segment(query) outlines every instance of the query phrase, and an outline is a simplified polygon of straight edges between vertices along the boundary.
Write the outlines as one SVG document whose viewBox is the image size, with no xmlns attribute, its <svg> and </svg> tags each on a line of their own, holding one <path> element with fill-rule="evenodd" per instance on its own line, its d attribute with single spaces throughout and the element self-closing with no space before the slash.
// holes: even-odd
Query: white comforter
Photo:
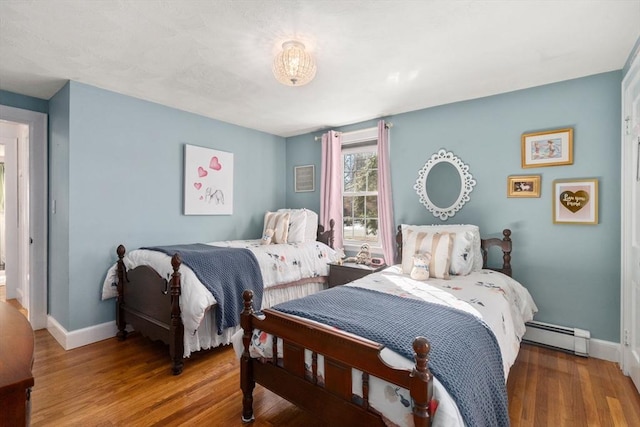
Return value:
<svg viewBox="0 0 640 427">
<path fill-rule="evenodd" d="M 335 251 L 325 244 L 316 241 L 303 243 L 262 245 L 260 240 L 238 240 L 206 243 L 213 246 L 244 248 L 250 249 L 256 257 L 259 263 L 265 289 L 284 283 L 288 283 L 307 278 L 315 277 L 328 276 L 329 270 L 328 263 L 336 261 L 338 257 Z M 215 298 L 200 281 L 189 267 L 182 265 L 180 269 L 181 275 L 181 292 L 180 305 L 185 332 L 185 336 L 194 335 L 198 329 L 208 309 L 216 303 Z M 168 278 L 173 272 L 170 261 L 171 257 L 161 252 L 149 250 L 139 249 L 125 254 L 124 260 L 127 270 L 140 265 L 148 265 L 155 269 L 162 277 Z M 115 263 L 108 271 L 103 284 L 102 300 L 117 297 L 117 269 Z"/>
<path fill-rule="evenodd" d="M 528 291 L 519 283 L 506 275 L 490 270 L 477 271 L 465 276 L 451 276 L 452 280 L 430 279 L 425 282 L 414 280 L 404 274 L 399 266 L 392 266 L 380 272 L 370 275 L 344 286 L 356 286 L 446 305 L 466 311 L 484 320 L 495 334 L 501 350 L 505 381 L 518 353 L 521 339 L 525 331 L 525 322 L 531 320 L 537 308 Z M 375 408 L 383 413 L 391 425 L 412 426 L 413 422 L 410 409 L 406 404 L 411 401 L 408 390 L 396 388 L 381 380 L 372 378 L 370 384 L 370 401 Z M 464 426 L 463 421 L 455 403 L 441 383 L 435 377 L 434 382 L 434 397 L 439 400 L 439 406 L 432 426 Z M 253 332 L 259 335 L 252 339 L 253 344 L 260 341 L 260 345 L 251 349 L 251 357 L 271 357 L 271 339 L 258 331 Z M 411 369 L 415 363 L 390 350 L 383 349 L 383 359 L 392 366 Z M 353 392 L 359 394 L 361 389 L 361 373 L 353 370 Z M 242 346 L 240 333 L 235 335 L 234 344 L 236 351 L 241 353 Z M 324 376 L 324 367 L 319 356 L 318 361 L 318 373 Z M 308 351 L 308 363 L 311 364 L 310 355 Z"/>
</svg>

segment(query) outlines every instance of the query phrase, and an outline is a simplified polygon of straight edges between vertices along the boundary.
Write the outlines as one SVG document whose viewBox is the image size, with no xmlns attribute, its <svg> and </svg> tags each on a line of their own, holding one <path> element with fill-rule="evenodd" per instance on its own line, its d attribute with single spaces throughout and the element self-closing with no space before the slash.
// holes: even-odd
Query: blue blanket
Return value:
<svg viewBox="0 0 640 427">
<path fill-rule="evenodd" d="M 425 336 L 431 343 L 429 368 L 455 400 L 467 426 L 487 426 L 493 427 L 509 425 L 507 394 L 501 354 L 496 338 L 487 325 L 476 317 L 460 310 L 414 299 L 400 297 L 362 288 L 342 286 L 299 299 L 274 306 L 276 310 L 317 321 L 366 338 L 384 345 L 412 361 L 414 357 L 412 343 L 416 336 Z"/>
<path fill-rule="evenodd" d="M 242 292 L 248 288 L 254 292 L 254 303 L 257 310 L 261 307 L 263 288 L 263 281 L 258 262 L 255 256 L 250 250 L 242 248 L 229 248 L 219 247 L 203 244 L 186 244 L 182 245 L 147 247 L 142 249 L 159 251 L 172 256 L 176 253 L 180 255 L 183 264 L 189 267 L 197 277 L 213 295 L 218 304 L 215 314 L 217 324 L 218 334 L 221 334 L 223 329 L 239 325 L 240 314 L 243 309 Z"/>
</svg>

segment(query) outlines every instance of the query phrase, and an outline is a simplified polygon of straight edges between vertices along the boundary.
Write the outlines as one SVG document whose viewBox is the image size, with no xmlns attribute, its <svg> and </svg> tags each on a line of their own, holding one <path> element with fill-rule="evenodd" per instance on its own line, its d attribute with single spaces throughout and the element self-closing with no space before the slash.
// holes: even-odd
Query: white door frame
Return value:
<svg viewBox="0 0 640 427">
<path fill-rule="evenodd" d="M 640 182 L 640 133 L 635 126 L 640 126 L 640 111 L 629 111 L 632 95 L 629 91 L 633 88 L 640 88 L 640 55 L 636 55 L 622 83 L 622 114 L 621 187 L 621 256 L 621 331 L 622 369 L 625 374 L 630 376 L 640 393 L 640 326 L 638 322 L 640 315 L 638 311 L 640 296 L 640 242 L 640 223 L 637 219 L 640 204 L 638 188 Z"/>
<path fill-rule="evenodd" d="M 29 264 L 28 272 L 29 278 L 29 300 L 28 315 L 33 329 L 41 329 L 47 327 L 47 303 L 48 275 L 47 271 L 48 235 L 47 231 L 48 181 L 48 160 L 47 115 L 43 113 L 0 105 L 0 120 L 25 124 L 29 127 L 28 154 L 29 184 L 28 192 L 30 243 L 27 240 Z"/>
</svg>

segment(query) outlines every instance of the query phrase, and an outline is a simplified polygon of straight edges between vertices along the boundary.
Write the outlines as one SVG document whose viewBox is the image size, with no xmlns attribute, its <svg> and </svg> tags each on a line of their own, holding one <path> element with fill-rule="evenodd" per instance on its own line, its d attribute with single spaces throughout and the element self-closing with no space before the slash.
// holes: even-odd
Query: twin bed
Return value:
<svg viewBox="0 0 640 427">
<path fill-rule="evenodd" d="M 258 383 L 332 425 L 441 426 L 483 425 L 500 426 L 509 424 L 506 390 L 506 378 L 518 352 L 526 321 L 538 310 L 526 289 L 511 277 L 511 242 L 509 230 L 504 230 L 502 239 L 474 239 L 479 251 L 451 251 L 449 268 L 469 268 L 452 258 L 475 264 L 467 274 L 421 281 L 412 279 L 406 271 L 406 258 L 434 245 L 432 237 L 444 230 L 452 230 L 459 237 L 465 233 L 463 226 L 433 228 L 405 226 L 398 234 L 398 242 L 405 255 L 398 264 L 343 286 L 257 312 L 253 311 L 251 291 L 244 292 L 245 306 L 241 322 L 243 330 L 234 336 L 234 346 L 241 359 L 241 387 L 243 391 L 243 421 L 250 422 L 254 419 L 252 391 Z M 487 254 L 493 246 L 502 250 L 502 267 L 487 269 Z"/>
<path fill-rule="evenodd" d="M 220 325 L 220 312 L 224 307 L 203 284 L 195 270 L 184 264 L 180 254 L 169 254 L 164 251 L 174 247 L 162 247 L 150 249 L 138 249 L 127 253 L 123 244 L 117 247 L 118 262 L 109 269 L 103 285 L 102 299 L 117 298 L 116 309 L 117 337 L 125 341 L 130 327 L 153 340 L 158 340 L 168 344 L 173 375 L 182 373 L 185 358 L 189 357 L 192 352 L 229 344 L 234 333 L 239 330 L 239 314 L 242 309 L 242 286 L 235 290 L 235 304 L 228 295 L 224 302 L 231 303 L 230 310 L 237 306 L 236 323 L 229 326 Z M 328 230 L 318 224 L 316 213 L 303 209 L 265 214 L 265 226 L 273 226 L 279 233 L 288 228 L 288 236 L 280 236 L 282 243 L 263 244 L 261 239 L 212 242 L 198 247 L 229 248 L 224 254 L 223 263 L 244 251 L 250 251 L 256 259 L 264 287 L 262 299 L 254 303 L 266 308 L 282 302 L 312 294 L 327 288 L 329 271 L 328 263 L 338 260 L 338 254 L 332 249 L 334 221 L 330 221 Z M 228 265 L 221 265 L 221 269 L 224 273 Z M 238 265 L 240 272 L 245 269 L 242 265 Z M 274 223 L 274 216 L 280 222 Z"/>
<path fill-rule="evenodd" d="M 243 307 L 238 326 L 217 328 L 215 312 L 221 307 L 177 254 L 172 256 L 153 250 L 138 250 L 126 255 L 123 246 L 118 247 L 118 261 L 105 282 L 103 297 L 115 273 L 117 277 L 117 319 L 119 339 L 126 338 L 128 324 L 143 334 L 169 343 L 173 374 L 181 373 L 184 359 L 193 351 L 232 343 L 241 361 L 242 420 L 253 421 L 253 389 L 258 383 L 333 425 L 439 426 L 474 425 L 507 425 L 506 380 L 510 367 L 514 363 L 526 324 L 538 310 L 526 289 L 511 277 L 511 232 L 504 229 L 502 238 L 481 239 L 476 226 L 403 226 L 398 228 L 398 264 L 346 285 L 326 290 L 329 262 L 337 261 L 337 253 L 329 246 L 334 222 L 329 231 L 319 230 L 316 236 L 323 241 L 262 245 L 257 241 L 216 242 L 211 246 L 249 248 L 257 257 L 264 283 L 264 291 L 236 289 Z M 414 280 L 414 256 L 429 252 L 431 277 L 426 280 Z M 488 269 L 488 252 L 494 247 L 501 249 L 502 266 Z M 277 277 L 276 270 L 300 270 L 300 265 L 310 266 L 310 275 Z M 294 268 L 284 268 L 285 259 Z"/>
</svg>

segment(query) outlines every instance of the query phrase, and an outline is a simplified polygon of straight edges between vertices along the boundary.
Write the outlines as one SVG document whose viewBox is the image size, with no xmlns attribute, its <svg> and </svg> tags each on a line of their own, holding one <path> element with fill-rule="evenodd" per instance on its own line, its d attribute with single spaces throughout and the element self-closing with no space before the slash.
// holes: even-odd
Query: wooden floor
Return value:
<svg viewBox="0 0 640 427">
<path fill-rule="evenodd" d="M 239 364 L 232 349 L 224 347 L 194 355 L 186 361 L 184 373 L 179 376 L 171 376 L 166 346 L 133 334 L 124 342 L 111 339 L 65 352 L 46 330 L 36 331 L 36 350 L 34 368 L 35 384 L 32 394 L 32 426 L 240 426 L 241 398 L 239 387 Z M 640 397 L 628 377 L 624 377 L 616 364 L 596 359 L 587 359 L 524 344 L 517 361 L 512 370 L 508 384 L 512 426 L 640 426 Z M 254 394 L 255 426 L 322 426 L 320 422 L 258 385 Z"/>
<path fill-rule="evenodd" d="M 0 285 L 0 301 L 2 302 L 6 302 L 8 303 L 20 311 L 24 316 L 28 318 L 28 311 L 15 299 L 11 299 L 7 300 L 6 297 L 6 285 Z"/>
</svg>

